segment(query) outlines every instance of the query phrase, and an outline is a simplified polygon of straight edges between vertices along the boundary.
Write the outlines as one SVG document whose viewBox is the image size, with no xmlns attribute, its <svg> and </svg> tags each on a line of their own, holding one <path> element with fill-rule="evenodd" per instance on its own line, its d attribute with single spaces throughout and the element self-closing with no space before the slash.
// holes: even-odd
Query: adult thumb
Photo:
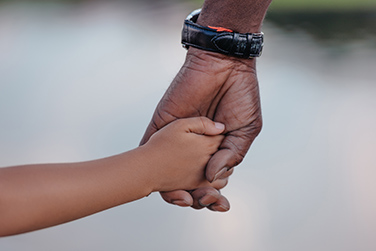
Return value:
<svg viewBox="0 0 376 251">
<path fill-rule="evenodd" d="M 188 123 L 188 127 L 189 132 L 192 132 L 197 134 L 208 135 L 217 135 L 221 134 L 224 130 L 225 129 L 225 125 L 221 123 L 217 122 L 215 122 L 205 117 L 199 117 L 195 118 L 192 118 L 186 119 Z"/>
</svg>

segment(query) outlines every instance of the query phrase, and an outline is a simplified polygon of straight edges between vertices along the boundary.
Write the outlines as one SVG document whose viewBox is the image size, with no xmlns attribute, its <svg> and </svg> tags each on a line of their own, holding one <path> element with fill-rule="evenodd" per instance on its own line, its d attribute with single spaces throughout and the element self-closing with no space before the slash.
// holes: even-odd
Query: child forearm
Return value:
<svg viewBox="0 0 376 251">
<path fill-rule="evenodd" d="M 8 235 L 30 231 L 56 225 L 76 219 L 131 201 L 142 198 L 152 192 L 152 184 L 148 178 L 148 172 L 144 169 L 139 152 L 143 149 L 136 149 L 129 152 L 103 159 L 78 163 L 30 165 L 0 169 L 0 236 Z"/>
<path fill-rule="evenodd" d="M 5 168 L 0 168 L 0 236 L 12 235 L 52 226 L 81 218 L 100 211 L 144 197 L 154 191 L 170 191 L 178 189 L 190 190 L 202 186 L 210 186 L 204 175 L 204 169 L 211 155 L 216 152 L 223 138 L 220 134 L 224 129 L 223 125 L 213 122 L 206 118 L 193 118 L 179 120 L 170 124 L 152 136 L 146 144 L 128 152 L 99 160 L 76 163 L 28 165 Z"/>
</svg>

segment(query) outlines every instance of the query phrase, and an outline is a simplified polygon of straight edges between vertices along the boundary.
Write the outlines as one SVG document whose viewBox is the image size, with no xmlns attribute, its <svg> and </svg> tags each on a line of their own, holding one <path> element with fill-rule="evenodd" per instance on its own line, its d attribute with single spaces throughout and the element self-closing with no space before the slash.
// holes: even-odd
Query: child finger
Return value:
<svg viewBox="0 0 376 251">
<path fill-rule="evenodd" d="M 197 117 L 195 118 L 184 119 L 187 123 L 187 128 L 189 132 L 192 132 L 197 134 L 208 135 L 217 135 L 221 134 L 224 130 L 225 128 L 224 124 L 217 122 L 215 122 L 205 117 Z"/>
</svg>

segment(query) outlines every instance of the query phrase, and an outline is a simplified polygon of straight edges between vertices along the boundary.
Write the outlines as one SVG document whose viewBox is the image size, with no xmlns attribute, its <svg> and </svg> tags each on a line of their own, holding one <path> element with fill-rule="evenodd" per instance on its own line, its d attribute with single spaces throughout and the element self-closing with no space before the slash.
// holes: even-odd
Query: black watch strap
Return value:
<svg viewBox="0 0 376 251">
<path fill-rule="evenodd" d="M 221 53 L 226 55 L 244 58 L 249 58 L 258 57 L 261 55 L 263 46 L 263 33 L 241 33 L 225 31 L 219 31 L 215 29 L 196 24 L 196 22 L 201 10 L 196 10 L 190 14 L 184 22 L 182 33 L 182 41 L 183 47 L 188 48 L 190 46 L 209 51 Z"/>
</svg>

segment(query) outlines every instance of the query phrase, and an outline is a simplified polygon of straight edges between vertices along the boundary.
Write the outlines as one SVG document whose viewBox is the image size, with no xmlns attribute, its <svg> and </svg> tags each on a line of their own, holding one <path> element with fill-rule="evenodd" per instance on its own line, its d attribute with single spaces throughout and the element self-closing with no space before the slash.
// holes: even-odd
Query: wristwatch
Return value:
<svg viewBox="0 0 376 251">
<path fill-rule="evenodd" d="M 252 58 L 261 56 L 264 40 L 263 33 L 240 33 L 221 27 L 213 27 L 209 26 L 207 27 L 199 25 L 196 22 L 201 11 L 201 8 L 190 13 L 185 20 L 182 32 L 182 44 L 184 48 L 188 49 L 190 46 L 204 50 L 220 53 L 231 56 L 243 58 Z"/>
</svg>

